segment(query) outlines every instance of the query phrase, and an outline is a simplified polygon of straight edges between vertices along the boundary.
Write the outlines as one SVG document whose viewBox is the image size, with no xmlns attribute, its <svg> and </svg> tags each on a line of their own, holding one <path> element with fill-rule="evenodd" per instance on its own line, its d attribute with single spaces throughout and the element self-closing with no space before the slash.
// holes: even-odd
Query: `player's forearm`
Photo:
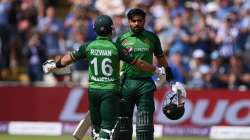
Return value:
<svg viewBox="0 0 250 140">
<path fill-rule="evenodd" d="M 56 65 L 58 68 L 67 66 L 68 65 L 72 63 L 73 61 L 72 56 L 71 58 L 70 54 L 67 54 L 63 56 L 60 60 L 56 62 Z"/>
<path fill-rule="evenodd" d="M 136 67 L 146 72 L 154 72 L 156 69 L 156 67 L 142 60 L 138 59 L 137 61 L 136 59 L 135 65 Z"/>
<path fill-rule="evenodd" d="M 157 57 L 158 62 L 160 66 L 167 67 L 167 62 L 165 58 L 165 55 L 164 55 L 160 57 Z"/>
</svg>

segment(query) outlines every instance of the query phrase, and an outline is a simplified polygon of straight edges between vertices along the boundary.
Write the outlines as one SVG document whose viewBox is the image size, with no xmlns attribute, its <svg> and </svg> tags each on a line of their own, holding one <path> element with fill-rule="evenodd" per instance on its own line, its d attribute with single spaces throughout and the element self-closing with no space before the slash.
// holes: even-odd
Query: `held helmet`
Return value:
<svg viewBox="0 0 250 140">
<path fill-rule="evenodd" d="M 113 28 L 113 22 L 111 18 L 112 17 L 110 17 L 106 15 L 101 15 L 97 17 L 94 24 L 94 29 L 98 35 L 103 36 L 107 35 L 112 32 Z"/>
<path fill-rule="evenodd" d="M 185 96 L 184 96 L 180 93 L 176 94 L 175 92 L 171 91 L 170 91 L 165 98 L 163 106 L 163 112 L 168 119 L 173 120 L 177 120 L 181 118 L 184 114 L 185 110 L 184 106 L 184 102 Z"/>
</svg>

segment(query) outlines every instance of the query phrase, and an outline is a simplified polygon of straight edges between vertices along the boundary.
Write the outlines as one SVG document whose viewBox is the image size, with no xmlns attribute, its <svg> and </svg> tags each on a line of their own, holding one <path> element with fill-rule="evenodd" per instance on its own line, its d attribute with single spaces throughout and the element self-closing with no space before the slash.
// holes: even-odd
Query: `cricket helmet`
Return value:
<svg viewBox="0 0 250 140">
<path fill-rule="evenodd" d="M 175 92 L 171 91 L 169 91 L 166 96 L 164 101 L 163 108 L 162 107 L 163 112 L 168 119 L 173 120 L 177 120 L 181 118 L 184 114 L 185 111 L 184 102 L 185 97 L 181 94 L 178 98 L 178 96 Z"/>
<path fill-rule="evenodd" d="M 112 17 L 110 17 L 106 15 L 101 15 L 97 17 L 94 24 L 94 29 L 98 35 L 104 36 L 107 35 L 112 32 L 113 28 L 113 22 L 111 18 Z"/>
</svg>

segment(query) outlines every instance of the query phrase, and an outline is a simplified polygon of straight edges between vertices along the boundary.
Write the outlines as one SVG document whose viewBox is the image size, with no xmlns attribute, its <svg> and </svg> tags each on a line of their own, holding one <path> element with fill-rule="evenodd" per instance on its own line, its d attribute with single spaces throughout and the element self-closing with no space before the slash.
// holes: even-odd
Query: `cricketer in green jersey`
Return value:
<svg viewBox="0 0 250 140">
<path fill-rule="evenodd" d="M 120 90 L 120 79 L 119 75 L 120 65 L 120 60 L 122 60 L 129 64 L 134 65 L 144 71 L 150 72 L 154 72 L 158 75 L 164 74 L 161 68 L 157 68 L 137 58 L 132 57 L 126 48 L 121 46 L 122 45 L 116 46 L 111 40 L 112 33 L 113 27 L 113 22 L 110 16 L 102 15 L 97 17 L 93 27 L 98 35 L 97 39 L 93 41 L 83 45 L 77 50 L 68 54 L 64 55 L 59 61 L 55 62 L 50 60 L 49 64 L 45 65 L 44 68 L 46 72 L 51 71 L 54 69 L 63 67 L 67 65 L 80 59 L 87 59 L 89 67 L 88 66 L 89 82 L 88 90 L 89 96 L 89 108 L 92 124 L 92 133 L 93 139 L 98 140 L 110 140 L 112 136 L 112 130 L 116 122 L 117 116 L 117 111 L 118 103 L 119 99 L 118 94 Z"/>
<path fill-rule="evenodd" d="M 132 140 L 132 123 L 133 113 L 135 105 L 137 106 L 136 123 L 136 136 L 137 140 L 153 140 L 153 134 L 154 130 L 153 121 L 153 114 L 155 110 L 154 101 L 154 92 L 156 88 L 154 82 L 151 78 L 153 74 L 152 72 L 147 72 L 143 71 L 128 63 L 124 63 L 122 69 L 124 73 L 124 77 L 123 81 L 122 92 L 123 102 L 121 103 L 122 107 L 120 110 L 120 115 L 126 119 L 127 116 L 128 120 L 124 119 L 121 121 L 120 132 L 119 140 Z M 163 52 L 161 46 L 159 39 L 155 33 L 148 31 L 144 29 L 145 19 L 146 14 L 143 10 L 136 8 L 130 10 L 127 15 L 130 28 L 130 31 L 126 32 L 120 36 L 118 38 L 116 42 L 117 44 L 133 50 L 131 54 L 137 59 L 140 59 L 152 64 L 153 60 L 153 54 L 157 59 L 159 64 L 165 68 L 166 72 L 166 79 L 169 81 L 173 79 L 173 75 L 170 68 L 168 66 Z"/>
</svg>

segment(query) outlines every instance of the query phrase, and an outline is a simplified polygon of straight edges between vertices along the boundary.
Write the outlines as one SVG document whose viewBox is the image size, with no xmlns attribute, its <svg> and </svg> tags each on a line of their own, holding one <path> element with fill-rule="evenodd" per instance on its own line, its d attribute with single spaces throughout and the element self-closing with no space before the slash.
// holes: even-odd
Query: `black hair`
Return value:
<svg viewBox="0 0 250 140">
<path fill-rule="evenodd" d="M 131 9 L 127 14 L 128 19 L 132 19 L 135 15 L 137 15 L 141 16 L 145 19 L 146 14 L 143 10 L 138 8 L 133 8 L 135 9 Z"/>
</svg>

